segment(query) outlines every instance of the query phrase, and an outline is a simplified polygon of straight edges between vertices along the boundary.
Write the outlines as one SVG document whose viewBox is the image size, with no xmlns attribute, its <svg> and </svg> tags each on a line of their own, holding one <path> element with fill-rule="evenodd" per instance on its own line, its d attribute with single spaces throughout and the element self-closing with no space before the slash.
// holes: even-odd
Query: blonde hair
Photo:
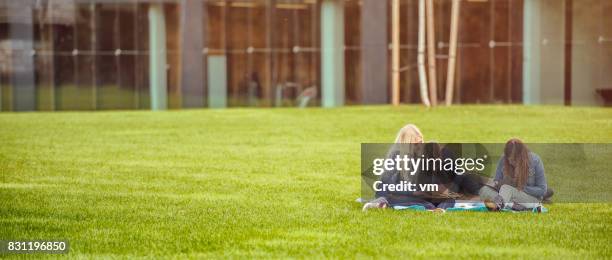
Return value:
<svg viewBox="0 0 612 260">
<path fill-rule="evenodd" d="M 396 145 L 397 144 L 424 143 L 424 138 L 421 132 L 417 126 L 413 124 L 408 124 L 406 125 L 400 129 L 395 140 Z"/>
<path fill-rule="evenodd" d="M 423 135 L 417 126 L 413 124 L 407 124 L 399 130 L 395 140 L 395 143 L 390 150 L 387 157 L 397 156 L 397 154 L 402 155 L 408 155 L 412 157 L 415 157 L 420 154 L 423 154 L 423 145 L 409 145 L 412 144 L 420 144 L 424 143 L 424 139 Z M 402 170 L 399 171 L 400 179 L 406 181 L 414 181 L 415 177 L 411 175 L 408 171 Z"/>
</svg>

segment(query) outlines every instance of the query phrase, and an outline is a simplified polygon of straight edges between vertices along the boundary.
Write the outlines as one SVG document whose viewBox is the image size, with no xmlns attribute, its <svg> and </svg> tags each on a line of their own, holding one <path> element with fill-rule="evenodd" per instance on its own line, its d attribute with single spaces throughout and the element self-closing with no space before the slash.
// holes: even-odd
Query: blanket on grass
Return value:
<svg viewBox="0 0 612 260">
<path fill-rule="evenodd" d="M 487 212 L 489 211 L 483 202 L 456 202 L 453 207 L 447 208 L 444 210 L 447 212 Z M 501 212 L 522 213 L 544 213 L 548 212 L 548 209 L 540 205 L 539 206 L 529 209 L 521 211 L 517 211 L 507 208 L 500 210 Z M 428 211 L 428 209 L 421 205 L 416 205 L 404 206 L 398 205 L 391 207 L 395 210 L 405 210 L 424 211 Z"/>
</svg>

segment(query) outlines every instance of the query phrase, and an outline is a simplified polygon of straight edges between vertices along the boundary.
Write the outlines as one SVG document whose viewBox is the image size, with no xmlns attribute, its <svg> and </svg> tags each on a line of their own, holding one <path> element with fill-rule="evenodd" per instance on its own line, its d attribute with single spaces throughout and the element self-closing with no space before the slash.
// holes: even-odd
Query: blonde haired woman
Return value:
<svg viewBox="0 0 612 260">
<path fill-rule="evenodd" d="M 422 133 L 416 125 L 412 124 L 407 124 L 399 130 L 394 143 L 389 152 L 386 158 L 394 158 L 401 155 L 408 155 L 412 157 L 416 157 L 423 154 L 423 148 L 424 138 Z M 436 206 L 430 202 L 416 196 L 415 192 L 409 191 L 387 191 L 379 189 L 376 193 L 376 199 L 364 205 L 363 210 L 374 208 L 386 208 L 392 206 L 411 206 L 418 205 L 430 210 L 437 210 Z M 388 184 L 396 184 L 405 181 L 414 182 L 416 175 L 412 175 L 405 171 L 399 170 L 385 171 L 380 178 L 381 185 Z"/>
</svg>

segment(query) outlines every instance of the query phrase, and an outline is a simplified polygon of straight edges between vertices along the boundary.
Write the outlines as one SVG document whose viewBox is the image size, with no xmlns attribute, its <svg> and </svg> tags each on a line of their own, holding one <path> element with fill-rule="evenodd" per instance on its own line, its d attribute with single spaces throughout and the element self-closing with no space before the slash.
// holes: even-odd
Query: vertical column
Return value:
<svg viewBox="0 0 612 260">
<path fill-rule="evenodd" d="M 573 0 L 565 0 L 565 42 L 564 47 L 565 61 L 564 84 L 564 104 L 569 107 L 572 103 L 572 77 L 573 72 L 572 68 L 573 64 L 572 62 L 573 54 L 573 44 L 572 42 L 574 38 L 573 35 Z M 589 5 L 587 2 L 582 4 Z M 584 81 L 580 83 L 584 84 Z"/>
<path fill-rule="evenodd" d="M 524 55 L 523 76 L 523 104 L 536 104 L 540 103 L 540 82 L 541 54 L 540 50 L 542 41 L 541 36 L 540 0 L 524 0 L 523 31 L 523 51 Z"/>
<path fill-rule="evenodd" d="M 208 106 L 211 108 L 223 108 L 227 107 L 227 59 L 225 55 L 209 55 L 207 63 L 208 65 L 208 73 L 207 77 L 208 81 Z"/>
<path fill-rule="evenodd" d="M 399 105 L 400 101 L 400 4 L 399 0 L 393 0 L 392 3 L 392 104 L 395 106 Z"/>
<path fill-rule="evenodd" d="M 324 0 L 321 4 L 321 50 L 322 103 L 323 107 L 331 107 L 340 106 L 344 105 L 345 89 L 344 50 L 344 10 L 343 1 L 339 0 Z"/>
<path fill-rule="evenodd" d="M 273 104 L 272 100 L 275 95 L 275 90 L 277 82 L 276 69 L 276 52 L 272 51 L 274 47 L 274 43 L 276 42 L 276 32 L 274 31 L 275 25 L 276 0 L 267 0 L 266 3 L 266 48 L 271 51 L 266 52 L 266 64 L 265 70 L 267 73 L 268 83 L 263 85 L 263 98 L 266 100 L 270 100 L 270 104 Z"/>
<path fill-rule="evenodd" d="M 604 41 L 605 35 L 603 30 L 606 29 L 612 32 L 609 28 L 611 24 L 605 22 L 604 18 L 609 17 L 608 13 L 610 9 L 603 6 L 603 3 L 610 5 L 610 0 L 583 0 L 565 1 L 566 27 L 565 64 L 565 81 L 564 96 L 566 105 L 593 106 L 603 105 L 601 96 L 597 93 L 598 89 L 604 89 L 612 87 L 612 80 L 610 66 L 606 66 L 606 62 L 611 65 L 612 57 L 609 53 L 603 52 L 605 45 L 603 43 L 609 44 Z"/>
<path fill-rule="evenodd" d="M 167 64 L 166 57 L 166 37 L 165 20 L 163 8 L 161 4 L 151 4 L 148 9 L 149 31 L 149 68 L 150 86 L 151 110 L 163 110 L 167 109 L 167 72 L 166 68 Z"/>
<path fill-rule="evenodd" d="M 529 95 L 528 99 L 531 103 L 542 104 L 564 104 L 564 82 L 565 60 L 564 56 L 565 28 L 565 12 L 564 1 L 554 0 L 526 0 L 525 16 L 527 20 L 524 26 L 529 26 L 532 28 L 526 28 L 525 34 L 526 38 L 525 43 L 529 46 L 524 46 L 525 58 L 524 68 L 528 73 L 524 78 L 525 92 Z"/>
<path fill-rule="evenodd" d="M 9 79 L 13 89 L 13 109 L 16 111 L 30 111 L 36 109 L 36 94 L 35 83 L 34 60 L 34 52 L 33 43 L 34 39 L 31 1 L 11 1 L 8 5 L 9 27 L 9 32 L 13 54 L 11 56 L 11 63 L 12 71 Z"/>
<path fill-rule="evenodd" d="M 204 46 L 204 34 L 203 25 L 206 20 L 205 13 L 203 10 L 203 2 L 198 0 L 182 0 L 181 4 L 180 37 L 181 56 L 180 79 L 180 83 L 183 107 L 204 107 L 204 98 L 206 89 L 204 75 L 205 71 L 205 61 L 202 53 Z"/>
<path fill-rule="evenodd" d="M 362 103 L 367 104 L 382 104 L 388 102 L 388 80 L 389 76 L 388 63 L 388 43 L 387 20 L 387 12 L 388 2 L 377 0 L 363 0 L 361 11 L 361 45 L 362 49 L 361 53 L 362 65 Z"/>
</svg>

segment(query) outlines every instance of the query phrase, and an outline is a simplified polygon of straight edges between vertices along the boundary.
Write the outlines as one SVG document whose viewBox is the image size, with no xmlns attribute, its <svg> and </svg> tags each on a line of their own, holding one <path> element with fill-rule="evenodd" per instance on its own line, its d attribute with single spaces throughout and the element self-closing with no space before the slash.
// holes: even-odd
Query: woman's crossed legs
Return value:
<svg viewBox="0 0 612 260">
<path fill-rule="evenodd" d="M 498 196 L 503 200 L 504 206 L 510 208 L 514 207 L 514 202 L 526 208 L 533 208 L 539 205 L 541 201 L 537 198 L 530 195 L 510 185 L 502 185 L 499 190 L 499 192 L 492 188 L 488 186 L 483 186 L 479 192 L 479 196 L 484 200 L 488 200 L 495 201 Z"/>
</svg>

